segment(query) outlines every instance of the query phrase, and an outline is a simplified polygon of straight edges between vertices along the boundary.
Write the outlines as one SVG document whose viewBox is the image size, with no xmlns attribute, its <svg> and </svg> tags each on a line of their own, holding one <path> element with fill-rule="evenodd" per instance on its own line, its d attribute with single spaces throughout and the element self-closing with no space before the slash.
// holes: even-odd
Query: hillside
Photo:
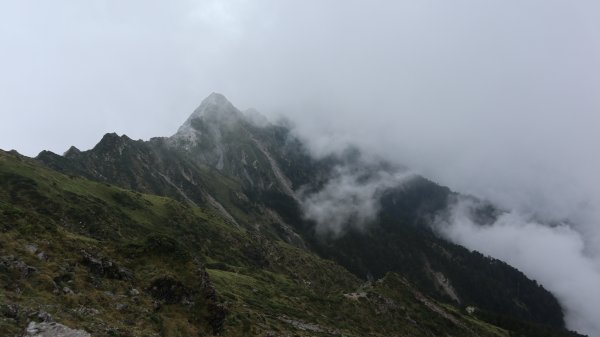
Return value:
<svg viewBox="0 0 600 337">
<path fill-rule="evenodd" d="M 69 327 L 86 330 L 94 336 L 191 336 L 200 335 L 315 336 L 438 336 L 577 336 L 564 330 L 563 314 L 557 301 L 546 289 L 508 265 L 438 238 L 429 225 L 432 218 L 444 210 L 456 193 L 385 161 L 368 159 L 356 149 L 318 159 L 311 156 L 301 140 L 285 125 L 254 122 L 219 94 L 210 95 L 172 137 L 139 141 L 109 133 L 90 151 L 72 148 L 62 156 L 46 151 L 33 160 L 15 153 L 0 152 L 0 270 L 1 294 L 0 329 L 18 337 L 30 321 L 54 320 Z M 356 212 L 338 222 L 343 230 L 333 231 L 317 219 L 307 216 L 307 202 L 346 176 L 352 177 L 361 190 L 385 177 L 408 176 L 406 180 L 383 184 L 375 196 L 380 207 L 359 226 Z M 484 212 L 490 218 L 500 211 L 491 207 Z"/>
<path fill-rule="evenodd" d="M 366 334 L 385 336 L 401 332 L 416 336 L 426 336 L 446 332 L 457 335 L 506 336 L 506 332 L 478 320 L 459 310 L 426 297 L 397 274 L 389 274 L 375 282 L 365 283 L 336 264 L 280 241 L 271 241 L 257 233 L 239 227 L 209 209 L 192 206 L 167 198 L 127 191 L 117 187 L 51 171 L 20 155 L 0 152 L 0 230 L 0 270 L 2 314 L 0 329 L 8 335 L 18 336 L 30 320 L 42 320 L 49 317 L 62 324 L 90 332 L 95 336 L 185 336 L 219 334 L 227 336 L 254 335 L 275 336 L 292 332 L 296 335 L 335 335 L 358 336 Z"/>
</svg>

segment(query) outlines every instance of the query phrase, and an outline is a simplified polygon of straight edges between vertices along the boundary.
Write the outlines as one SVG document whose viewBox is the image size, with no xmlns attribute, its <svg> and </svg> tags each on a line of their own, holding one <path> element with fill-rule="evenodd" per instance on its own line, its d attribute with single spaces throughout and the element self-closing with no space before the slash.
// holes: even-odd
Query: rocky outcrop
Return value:
<svg viewBox="0 0 600 337">
<path fill-rule="evenodd" d="M 16 273 L 22 278 L 26 278 L 30 276 L 38 270 L 33 267 L 28 265 L 24 262 L 13 255 L 9 255 L 5 256 L 0 256 L 0 272 L 3 269 L 10 272 Z"/>
<path fill-rule="evenodd" d="M 443 273 L 433 270 L 431 266 L 427 260 L 425 264 L 425 269 L 427 273 L 431 278 L 433 280 L 434 284 L 439 291 L 446 295 L 457 303 L 461 303 L 461 301 L 449 278 L 444 275 Z"/>
<path fill-rule="evenodd" d="M 179 280 L 169 276 L 158 278 L 153 281 L 147 291 L 154 298 L 167 304 L 177 304 L 179 303 L 188 304 L 192 302 L 192 291 L 181 283 Z"/>
<path fill-rule="evenodd" d="M 22 337 L 92 337 L 89 333 L 83 330 L 75 330 L 61 324 L 53 322 L 46 322 L 38 323 L 31 321 L 27 327 Z"/>
<path fill-rule="evenodd" d="M 90 272 L 98 276 L 112 279 L 125 280 L 129 280 L 133 278 L 133 273 L 129 270 L 125 268 L 119 266 L 114 262 L 108 259 L 96 256 L 86 252 L 87 251 L 82 251 L 82 263 L 87 266 Z"/>
<path fill-rule="evenodd" d="M 377 294 L 372 294 L 369 297 L 369 301 L 373 304 L 375 308 L 375 312 L 379 315 L 400 311 L 400 310 L 404 311 L 404 308 L 397 304 L 393 299 Z"/>
<path fill-rule="evenodd" d="M 37 245 L 33 244 L 26 244 L 24 248 L 28 253 L 32 254 L 38 258 L 38 259 L 43 261 L 48 260 L 48 258 L 47 254 L 43 251 L 40 250 Z"/>
<path fill-rule="evenodd" d="M 324 330 L 320 325 L 313 323 L 306 322 L 289 318 L 285 316 L 278 317 L 278 319 L 282 321 L 291 325 L 297 329 L 303 331 L 308 331 L 318 333 L 324 332 Z"/>
</svg>

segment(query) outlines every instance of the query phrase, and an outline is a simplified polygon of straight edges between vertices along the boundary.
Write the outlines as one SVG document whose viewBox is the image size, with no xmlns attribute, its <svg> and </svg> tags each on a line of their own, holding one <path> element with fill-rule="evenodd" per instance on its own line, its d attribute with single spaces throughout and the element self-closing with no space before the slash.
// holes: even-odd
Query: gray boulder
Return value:
<svg viewBox="0 0 600 337">
<path fill-rule="evenodd" d="M 31 321 L 27 327 L 25 332 L 22 337 L 92 337 L 89 333 L 83 330 L 75 330 L 58 323 L 50 323 L 46 322 L 38 323 Z"/>
</svg>

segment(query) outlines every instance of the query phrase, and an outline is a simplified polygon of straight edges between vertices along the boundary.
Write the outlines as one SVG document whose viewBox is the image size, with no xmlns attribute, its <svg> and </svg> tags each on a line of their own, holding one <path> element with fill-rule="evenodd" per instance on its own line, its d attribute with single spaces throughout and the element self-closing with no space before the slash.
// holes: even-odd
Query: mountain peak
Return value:
<svg viewBox="0 0 600 337">
<path fill-rule="evenodd" d="M 186 143 L 196 144 L 199 129 L 199 125 L 210 125 L 213 129 L 219 125 L 229 125 L 243 119 L 243 114 L 223 95 L 219 93 L 213 92 L 201 102 L 201 103 L 194 111 L 185 122 L 171 138 L 178 140 L 185 140 Z"/>
<path fill-rule="evenodd" d="M 215 92 L 212 93 L 204 99 L 202 103 L 209 102 L 213 103 L 211 104 L 216 104 L 220 105 L 223 104 L 227 104 L 227 103 L 231 104 L 228 100 L 223 94 Z"/>
<path fill-rule="evenodd" d="M 80 154 L 81 154 L 81 152 L 77 147 L 73 146 L 72 146 L 62 155 L 65 157 L 74 157 Z"/>
<path fill-rule="evenodd" d="M 202 103 L 198 106 L 190 117 L 192 119 L 205 116 L 211 118 L 229 116 L 236 116 L 240 114 L 239 110 L 222 94 L 213 92 L 201 102 Z"/>
</svg>

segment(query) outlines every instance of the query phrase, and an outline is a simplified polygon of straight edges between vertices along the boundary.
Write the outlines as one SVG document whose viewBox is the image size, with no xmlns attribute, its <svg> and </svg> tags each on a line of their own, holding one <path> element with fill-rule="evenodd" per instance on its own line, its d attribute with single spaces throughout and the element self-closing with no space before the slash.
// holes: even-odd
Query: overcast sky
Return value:
<svg viewBox="0 0 600 337">
<path fill-rule="evenodd" d="M 107 132 L 124 133 L 135 139 L 172 135 L 204 97 L 214 91 L 224 93 L 239 109 L 253 107 L 272 117 L 282 113 L 296 122 L 300 133 L 309 139 L 317 152 L 350 141 L 402 163 L 454 189 L 487 198 L 530 219 L 532 215 L 542 220 L 569 220 L 582 247 L 574 250 L 574 258 L 589 259 L 585 272 L 596 273 L 600 270 L 600 163 L 600 2 L 593 0 L 541 0 L 287 1 L 199 1 L 3 0 L 0 5 L 0 148 L 33 155 L 46 148 L 61 154 L 72 144 L 83 150 L 90 148 Z M 501 254 L 515 248 L 498 239 L 493 252 L 526 269 L 523 258 Z M 495 237 L 467 236 L 453 233 L 451 237 L 475 248 Z M 571 321 L 571 326 L 590 331 L 599 327 Z M 589 299 L 600 313 L 600 295 Z M 598 314 L 587 311 L 588 319 L 600 321 Z"/>
</svg>

